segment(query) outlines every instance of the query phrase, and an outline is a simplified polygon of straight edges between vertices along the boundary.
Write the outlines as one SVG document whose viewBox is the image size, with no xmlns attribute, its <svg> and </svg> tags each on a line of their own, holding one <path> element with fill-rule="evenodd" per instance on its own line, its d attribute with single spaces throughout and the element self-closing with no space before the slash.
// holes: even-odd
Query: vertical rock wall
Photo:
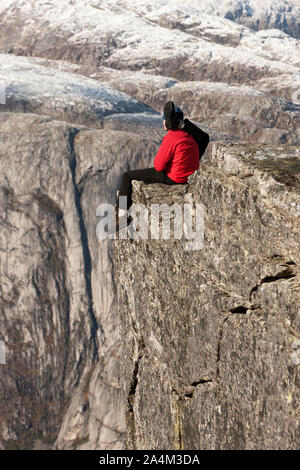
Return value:
<svg viewBox="0 0 300 470">
<path fill-rule="evenodd" d="M 299 445 L 300 283 L 299 262 L 300 218 L 299 175 L 300 171 L 299 148 L 214 144 L 189 185 L 173 187 L 135 183 L 134 201 L 149 206 L 154 203 L 181 204 L 190 202 L 204 206 L 204 245 L 200 250 L 187 251 L 184 239 L 118 239 L 114 242 L 121 336 L 123 350 L 121 378 L 126 415 L 128 448 L 139 449 L 296 449 Z"/>
<path fill-rule="evenodd" d="M 115 290 L 111 258 L 111 240 L 99 243 L 96 233 L 97 222 L 96 209 L 102 202 L 113 202 L 120 173 L 132 165 L 146 164 L 158 144 L 138 134 L 107 130 L 95 130 L 55 120 L 49 116 L 1 112 L 0 117 L 0 199 L 1 209 L 0 226 L 0 340 L 4 342 L 6 351 L 6 364 L 0 364 L 0 446 L 7 448 L 29 449 L 41 444 L 50 448 L 60 433 L 55 446 L 60 449 L 79 448 L 124 448 L 124 427 L 123 410 L 120 406 L 119 360 Z"/>
</svg>

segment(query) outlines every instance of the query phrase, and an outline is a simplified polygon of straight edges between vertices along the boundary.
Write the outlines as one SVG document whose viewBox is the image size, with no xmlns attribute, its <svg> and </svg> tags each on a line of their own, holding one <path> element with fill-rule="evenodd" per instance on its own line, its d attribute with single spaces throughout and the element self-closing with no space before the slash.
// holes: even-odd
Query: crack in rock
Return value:
<svg viewBox="0 0 300 470">
<path fill-rule="evenodd" d="M 254 292 L 256 292 L 261 285 L 265 283 L 270 283 L 275 282 L 279 280 L 285 279 L 289 279 L 294 277 L 297 275 L 293 272 L 293 268 L 288 267 L 287 268 L 279 272 L 274 276 L 267 276 L 263 278 L 260 282 L 251 289 L 249 296 L 250 300 Z M 295 263 L 291 261 L 285 264 L 294 265 L 295 265 Z"/>
<path fill-rule="evenodd" d="M 84 273 L 88 303 L 88 312 L 90 317 L 91 327 L 91 340 L 93 343 L 92 359 L 96 361 L 99 360 L 96 339 L 97 331 L 99 327 L 98 323 L 96 319 L 93 307 L 93 296 L 91 280 L 92 263 L 88 240 L 87 230 L 85 224 L 80 200 L 81 196 L 81 192 L 76 183 L 76 167 L 77 163 L 76 158 L 75 145 L 74 141 L 76 136 L 80 131 L 75 129 L 70 131 L 69 137 L 70 153 L 71 153 L 70 166 L 74 190 L 75 204 L 79 220 L 79 227 L 81 236 L 83 256 L 84 266 Z M 105 332 L 101 329 L 102 336 Z"/>
<path fill-rule="evenodd" d="M 174 387 L 173 388 L 172 386 L 171 391 L 173 398 L 173 403 L 175 415 L 174 430 L 175 435 L 175 439 L 174 446 L 176 450 L 184 450 L 183 441 L 182 418 L 181 414 L 180 401 L 182 401 L 182 397 L 180 395 Z"/>
<path fill-rule="evenodd" d="M 241 313 L 239 314 L 247 313 L 247 310 L 249 310 L 249 308 L 242 305 L 238 306 L 234 308 L 230 309 L 230 312 L 234 314 L 235 313 Z"/>
<path fill-rule="evenodd" d="M 143 337 L 138 339 L 137 350 L 137 356 L 134 363 L 134 366 L 127 399 L 127 412 L 126 414 L 128 438 L 127 436 L 128 444 L 129 449 L 136 449 L 136 432 L 135 427 L 134 406 L 136 391 L 138 383 L 138 377 L 140 362 L 144 355 L 145 347 Z"/>
<path fill-rule="evenodd" d="M 194 388 L 190 391 L 184 394 L 184 397 L 189 399 L 193 398 L 193 395 L 196 389 L 199 385 L 203 385 L 208 383 L 212 383 L 214 381 L 211 379 L 198 379 L 200 380 L 196 381 L 188 386 Z"/>
</svg>

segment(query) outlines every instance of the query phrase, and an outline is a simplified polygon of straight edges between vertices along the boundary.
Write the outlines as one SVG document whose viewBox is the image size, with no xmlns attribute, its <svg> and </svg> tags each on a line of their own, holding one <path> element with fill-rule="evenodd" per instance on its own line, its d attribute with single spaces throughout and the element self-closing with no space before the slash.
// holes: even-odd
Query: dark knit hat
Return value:
<svg viewBox="0 0 300 470">
<path fill-rule="evenodd" d="M 167 121 L 166 122 L 166 126 L 168 130 L 173 128 L 177 128 L 180 120 L 183 120 L 184 116 L 182 110 L 176 106 L 174 104 L 171 100 L 165 104 L 164 109 L 163 120 Z"/>
</svg>

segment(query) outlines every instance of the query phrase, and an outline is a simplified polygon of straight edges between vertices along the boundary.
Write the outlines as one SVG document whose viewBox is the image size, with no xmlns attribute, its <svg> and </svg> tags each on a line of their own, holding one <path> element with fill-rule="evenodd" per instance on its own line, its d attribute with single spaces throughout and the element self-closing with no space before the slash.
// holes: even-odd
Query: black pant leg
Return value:
<svg viewBox="0 0 300 470">
<path fill-rule="evenodd" d="M 119 196 L 127 196 L 127 210 L 132 204 L 132 183 L 131 185 L 132 180 L 144 181 L 146 183 L 152 183 L 163 182 L 160 173 L 162 172 L 157 172 L 154 167 L 150 168 L 143 169 L 133 170 L 126 172 L 123 174 L 120 188 L 119 192 Z M 117 202 L 117 206 L 119 206 L 118 201 Z"/>
<path fill-rule="evenodd" d="M 160 172 L 163 173 L 163 181 L 161 181 L 165 184 L 170 185 L 178 184 L 182 184 L 183 183 L 179 183 L 174 181 L 170 178 L 167 176 L 165 172 Z"/>
<path fill-rule="evenodd" d="M 142 169 L 128 171 L 123 174 L 120 188 L 119 192 L 119 196 L 127 196 L 127 210 L 132 204 L 132 180 L 144 181 L 146 183 L 160 183 L 169 185 L 180 184 L 176 182 L 171 179 L 166 175 L 165 171 L 156 171 L 154 167 Z M 119 201 L 117 201 L 117 207 L 119 207 Z"/>
</svg>

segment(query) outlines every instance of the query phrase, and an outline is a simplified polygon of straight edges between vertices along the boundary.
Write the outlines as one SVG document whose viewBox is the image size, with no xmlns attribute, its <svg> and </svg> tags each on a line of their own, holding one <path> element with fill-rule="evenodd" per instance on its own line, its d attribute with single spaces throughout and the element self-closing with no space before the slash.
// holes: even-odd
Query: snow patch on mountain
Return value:
<svg viewBox="0 0 300 470">
<path fill-rule="evenodd" d="M 206 22 L 207 15 L 212 16 L 214 21 L 218 16 L 229 20 L 228 24 L 216 21 L 218 26 L 226 29 L 231 22 L 236 22 L 255 30 L 265 29 L 269 27 L 283 29 L 292 34 L 300 36 L 300 28 L 299 24 L 300 16 L 300 7 L 299 0 L 190 0 L 186 1 L 176 0 L 171 1 L 167 0 L 129 0 L 120 0 L 118 3 L 120 10 L 126 11 L 131 10 L 137 14 L 150 20 L 155 20 L 158 11 L 162 15 L 173 17 L 172 11 L 174 11 L 174 15 L 184 11 L 187 23 L 195 18 L 197 22 L 202 21 Z M 94 4 L 105 6 L 107 8 L 111 8 L 117 3 L 113 0 L 101 1 L 103 0 L 94 0 Z M 178 17 L 182 19 L 182 14 Z M 233 30 L 235 25 L 232 25 Z"/>
<path fill-rule="evenodd" d="M 62 71 L 58 69 L 46 67 L 38 63 L 39 59 L 17 56 L 10 54 L 0 54 L 0 77 L 5 85 L 7 99 L 13 96 L 15 100 L 28 100 L 36 102 L 48 102 L 54 106 L 61 104 L 65 104 L 69 107 L 80 105 L 92 109 L 98 117 L 110 114 L 123 112 L 126 113 L 142 113 L 149 112 L 155 115 L 155 111 L 133 99 L 128 95 L 113 88 L 109 84 L 104 84 L 90 78 Z"/>
<path fill-rule="evenodd" d="M 254 50 L 257 54 L 268 59 L 276 61 L 277 60 L 299 67 L 300 65 L 300 44 L 299 40 L 292 38 L 282 31 L 275 29 L 270 29 L 268 30 L 263 30 L 251 35 L 249 35 L 241 39 L 240 46 L 243 48 Z"/>
</svg>

